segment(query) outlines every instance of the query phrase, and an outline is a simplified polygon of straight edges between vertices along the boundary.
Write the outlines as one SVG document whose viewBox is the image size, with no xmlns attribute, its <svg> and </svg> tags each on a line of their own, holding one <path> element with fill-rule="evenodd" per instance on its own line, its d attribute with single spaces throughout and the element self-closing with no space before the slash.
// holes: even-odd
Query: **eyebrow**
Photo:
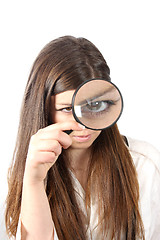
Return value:
<svg viewBox="0 0 160 240">
<path fill-rule="evenodd" d="M 109 93 L 118 90 L 112 86 L 106 90 L 103 91 L 95 96 L 91 97 L 92 98 L 88 98 L 86 99 L 81 101 L 79 104 L 80 105 L 86 104 L 86 102 L 89 102 L 94 100 L 100 97 L 104 97 L 102 96 L 105 95 L 107 93 Z"/>
</svg>

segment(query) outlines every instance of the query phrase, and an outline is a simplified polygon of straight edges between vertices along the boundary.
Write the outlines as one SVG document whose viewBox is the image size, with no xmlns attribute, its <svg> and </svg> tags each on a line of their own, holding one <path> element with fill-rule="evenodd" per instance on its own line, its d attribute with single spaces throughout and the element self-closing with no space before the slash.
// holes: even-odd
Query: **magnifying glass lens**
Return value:
<svg viewBox="0 0 160 240">
<path fill-rule="evenodd" d="M 73 113 L 76 120 L 87 127 L 88 128 L 96 130 L 100 130 L 109 127 L 115 123 L 119 118 L 121 114 L 123 106 L 123 102 L 121 94 L 118 88 L 112 83 L 108 81 L 104 80 L 96 79 L 98 80 L 93 80 L 87 81 L 87 82 L 79 87 L 75 92 L 73 98 Z"/>
</svg>

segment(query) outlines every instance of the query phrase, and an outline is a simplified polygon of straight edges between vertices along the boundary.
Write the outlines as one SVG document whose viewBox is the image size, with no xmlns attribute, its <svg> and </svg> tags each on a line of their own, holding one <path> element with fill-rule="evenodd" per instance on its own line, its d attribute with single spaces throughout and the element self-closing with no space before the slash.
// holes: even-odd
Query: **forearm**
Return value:
<svg viewBox="0 0 160 240">
<path fill-rule="evenodd" d="M 52 240 L 54 236 L 53 237 L 54 226 L 51 214 L 51 212 L 48 200 L 43 183 L 48 171 L 55 163 L 62 151 L 62 145 L 65 150 L 72 144 L 72 140 L 70 136 L 63 131 L 66 130 L 81 130 L 85 128 L 74 121 L 58 123 L 50 125 L 45 128 L 41 129 L 35 134 L 31 137 L 28 149 L 28 155 L 27 153 L 26 163 L 23 182 L 22 201 L 21 210 L 22 234 L 22 240 Z"/>
<path fill-rule="evenodd" d="M 38 183 L 34 185 L 29 185 L 24 181 L 22 196 L 21 216 L 22 226 L 22 240 L 30 240 L 34 239 L 41 240 L 50 240 L 54 239 L 53 236 L 53 231 L 54 225 L 52 219 L 50 208 L 47 196 L 45 191 L 43 182 Z"/>
</svg>

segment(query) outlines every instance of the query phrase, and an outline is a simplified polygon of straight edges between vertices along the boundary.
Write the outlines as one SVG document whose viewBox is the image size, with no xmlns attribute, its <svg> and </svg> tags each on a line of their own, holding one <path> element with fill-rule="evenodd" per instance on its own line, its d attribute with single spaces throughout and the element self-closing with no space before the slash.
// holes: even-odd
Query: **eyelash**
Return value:
<svg viewBox="0 0 160 240">
<path fill-rule="evenodd" d="M 63 112 L 68 113 L 68 114 L 72 112 L 72 107 L 64 107 L 66 108 L 56 109 L 56 111 L 60 111 Z M 68 109 L 69 109 L 69 111 L 64 111 Z"/>
</svg>

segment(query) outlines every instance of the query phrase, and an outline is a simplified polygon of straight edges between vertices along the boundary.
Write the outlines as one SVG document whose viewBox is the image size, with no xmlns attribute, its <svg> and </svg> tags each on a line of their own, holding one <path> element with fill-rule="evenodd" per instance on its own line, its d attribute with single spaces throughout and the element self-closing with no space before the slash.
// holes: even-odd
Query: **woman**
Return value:
<svg viewBox="0 0 160 240">
<path fill-rule="evenodd" d="M 26 88 L 22 108 L 18 135 L 13 164 L 10 170 L 6 214 L 6 228 L 9 236 L 16 236 L 18 221 L 23 239 L 64 239 L 70 240 L 101 239 L 160 239 L 158 216 L 159 212 L 160 176 L 159 153 L 149 145 L 129 139 L 126 142 L 124 137 L 120 135 L 116 124 L 109 128 L 101 131 L 90 130 L 77 123 L 72 116 L 71 99 L 76 88 L 86 80 L 94 78 L 102 78 L 110 81 L 110 70 L 101 53 L 91 42 L 83 38 L 76 38 L 68 36 L 56 39 L 45 46 L 38 56 L 33 65 Z M 73 130 L 69 135 L 64 131 Z"/>
</svg>

